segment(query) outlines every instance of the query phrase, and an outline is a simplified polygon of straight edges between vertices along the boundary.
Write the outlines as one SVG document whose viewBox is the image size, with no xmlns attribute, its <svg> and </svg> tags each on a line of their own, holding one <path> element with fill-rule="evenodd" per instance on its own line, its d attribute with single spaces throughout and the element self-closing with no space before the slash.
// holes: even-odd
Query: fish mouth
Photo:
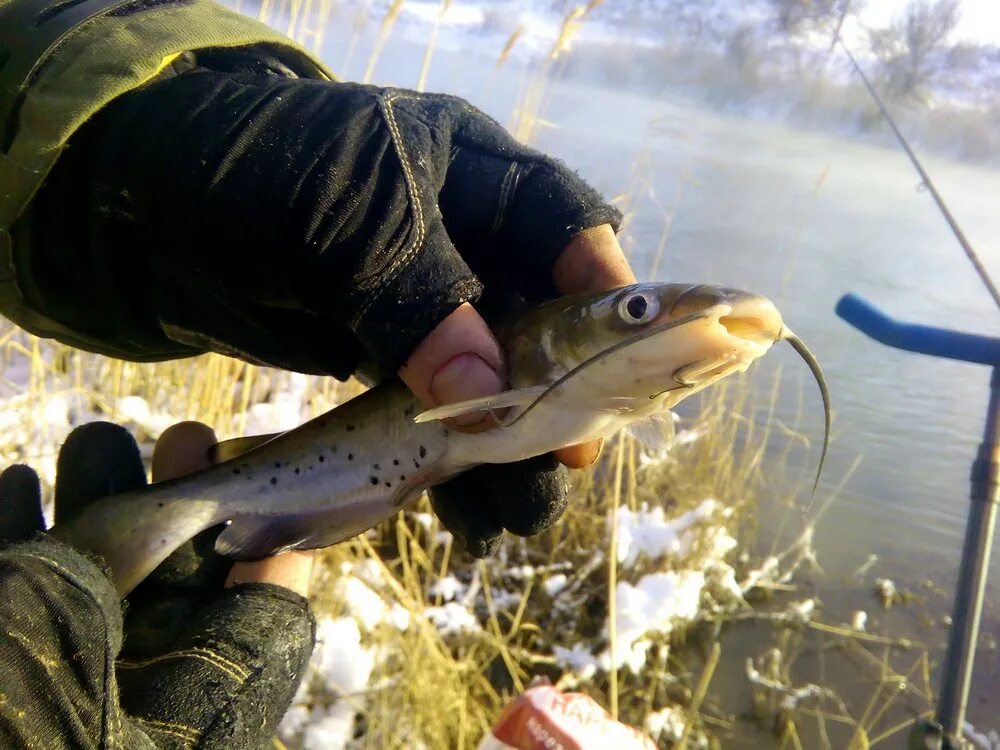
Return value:
<svg viewBox="0 0 1000 750">
<path fill-rule="evenodd" d="M 721 358 L 711 359 L 682 368 L 674 373 L 674 378 L 679 384 L 692 390 L 698 390 L 735 371 L 743 371 L 755 360 L 767 352 L 773 344 L 780 340 L 786 340 L 804 361 L 816 381 L 823 402 L 824 424 L 824 439 L 812 491 L 816 492 L 823 469 L 830 440 L 832 415 L 829 389 L 818 361 L 801 339 L 784 324 L 782 317 L 772 302 L 764 297 L 740 291 L 705 285 L 697 285 L 686 290 L 675 300 L 669 315 L 674 318 L 700 313 L 709 317 L 735 345 L 730 352 Z"/>
<path fill-rule="evenodd" d="M 776 324 L 762 316 L 754 315 L 745 315 L 741 316 L 730 314 L 719 317 L 718 323 L 724 327 L 729 335 L 753 343 L 770 345 L 780 338 L 783 327 L 779 319 Z"/>
<path fill-rule="evenodd" d="M 669 318 L 676 319 L 698 313 L 703 313 L 713 318 L 729 337 L 737 339 L 736 343 L 745 346 L 754 359 L 765 353 L 773 343 L 782 338 L 785 327 L 780 313 L 770 300 L 762 296 L 711 285 L 694 285 L 680 294 L 669 311 Z"/>
</svg>

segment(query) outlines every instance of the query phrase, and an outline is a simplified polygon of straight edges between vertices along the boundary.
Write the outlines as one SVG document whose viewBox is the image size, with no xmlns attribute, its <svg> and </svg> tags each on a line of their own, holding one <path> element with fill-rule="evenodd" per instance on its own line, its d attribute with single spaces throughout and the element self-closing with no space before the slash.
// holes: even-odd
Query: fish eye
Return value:
<svg viewBox="0 0 1000 750">
<path fill-rule="evenodd" d="M 632 325 L 644 324 L 655 318 L 659 311 L 658 299 L 644 292 L 634 292 L 622 298 L 619 303 L 619 316 L 625 322 Z"/>
</svg>

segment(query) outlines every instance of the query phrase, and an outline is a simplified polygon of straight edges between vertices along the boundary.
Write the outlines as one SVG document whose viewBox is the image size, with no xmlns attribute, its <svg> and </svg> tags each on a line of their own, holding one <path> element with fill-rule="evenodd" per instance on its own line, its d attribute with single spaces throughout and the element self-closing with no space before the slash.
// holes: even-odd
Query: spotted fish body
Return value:
<svg viewBox="0 0 1000 750">
<path fill-rule="evenodd" d="M 397 380 L 389 381 L 296 428 L 202 472 L 101 499 L 75 519 L 53 530 L 76 546 L 103 555 L 119 591 L 126 594 L 182 543 L 207 527 L 227 522 L 215 546 L 220 553 L 239 559 L 258 559 L 284 550 L 325 547 L 365 531 L 396 512 L 426 489 L 478 464 L 511 462 L 613 433 L 632 422 L 654 416 L 729 373 L 745 369 L 785 331 L 778 310 L 765 298 L 728 289 L 680 284 L 641 284 L 607 292 L 557 300 L 535 309 L 499 333 L 509 359 L 512 390 L 497 397 L 425 413 L 410 392 Z M 485 408 L 500 414 L 498 427 L 474 435 L 452 430 L 442 418 Z"/>
<path fill-rule="evenodd" d="M 370 391 L 242 455 L 195 474 L 106 498 L 91 506 L 84 515 L 59 531 L 80 548 L 97 551 L 105 557 L 120 591 L 129 591 L 181 544 L 205 528 L 230 520 L 215 544 L 218 552 L 240 559 L 258 559 L 285 549 L 326 547 L 362 532 L 395 513 L 406 500 L 447 477 L 446 459 L 451 430 L 441 422 L 417 424 L 412 420 L 420 407 L 402 383 L 394 381 Z"/>
</svg>

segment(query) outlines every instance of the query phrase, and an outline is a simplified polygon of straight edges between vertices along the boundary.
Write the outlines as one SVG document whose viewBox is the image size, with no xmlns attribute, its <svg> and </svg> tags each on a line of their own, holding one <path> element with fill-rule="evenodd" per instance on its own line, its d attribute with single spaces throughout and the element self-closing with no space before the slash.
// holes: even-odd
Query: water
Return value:
<svg viewBox="0 0 1000 750">
<path fill-rule="evenodd" d="M 818 501 L 839 487 L 838 497 L 817 528 L 816 545 L 829 582 L 822 595 L 843 609 L 868 608 L 873 622 L 921 639 L 938 658 L 948 631 L 939 622 L 950 608 L 967 510 L 968 472 L 982 431 L 988 392 L 988 368 L 894 351 L 867 339 L 834 316 L 834 303 L 846 292 L 859 293 L 898 318 L 991 335 L 1000 334 L 997 311 L 902 152 L 772 123 L 718 115 L 665 95 L 658 98 L 561 81 L 553 90 L 535 146 L 568 162 L 607 196 L 620 195 L 632 184 L 642 185 L 628 229 L 630 258 L 640 277 L 648 278 L 667 215 L 673 215 L 666 251 L 654 277 L 664 280 L 716 282 L 769 295 L 823 364 L 834 400 L 834 440 Z M 927 157 L 925 165 L 988 269 L 1000 273 L 1000 171 Z M 437 51 L 428 88 L 462 95 L 507 124 L 526 73 L 515 64 L 497 73 L 491 52 L 456 54 Z M 777 417 L 819 441 L 823 433 L 819 398 L 792 350 L 778 348 L 748 375 L 764 392 L 775 377 L 783 379 Z M 380 83 L 413 85 L 423 48 L 396 40 L 375 74 Z M 923 594 L 919 623 L 913 610 L 880 614 L 869 586 L 877 574 Z M 982 653 L 970 719 L 995 725 L 998 676 L 992 651 Z M 1000 639 L 1000 619 L 994 606 L 1000 587 L 1000 555 L 994 555 L 983 638 Z M 879 559 L 864 582 L 843 582 L 873 554 Z M 347 41 L 332 36 L 327 52 L 334 66 L 341 62 Z M 819 454 L 815 449 L 794 457 L 810 472 Z M 366 60 L 355 59 L 342 74 L 358 78 Z M 850 467 L 860 458 L 860 467 L 848 477 Z"/>
</svg>

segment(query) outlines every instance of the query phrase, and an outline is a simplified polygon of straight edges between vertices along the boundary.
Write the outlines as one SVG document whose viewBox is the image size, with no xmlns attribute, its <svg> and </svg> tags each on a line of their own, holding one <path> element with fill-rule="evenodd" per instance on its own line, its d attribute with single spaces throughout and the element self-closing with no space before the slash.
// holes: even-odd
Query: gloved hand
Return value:
<svg viewBox="0 0 1000 750">
<path fill-rule="evenodd" d="M 0 474 L 0 540 L 19 543 L 0 549 L 0 695 L 0 746 L 59 748 L 268 748 L 276 725 L 289 705 L 311 655 L 315 626 L 304 594 L 308 557 L 280 557 L 263 564 L 231 564 L 210 551 L 217 530 L 209 530 L 172 556 L 126 600 L 123 620 L 121 603 L 111 583 L 91 560 L 42 534 L 23 542 L 42 529 L 38 476 L 25 466 L 14 466 Z M 139 487 L 146 482 L 136 443 L 123 428 L 107 423 L 91 423 L 71 433 L 57 460 L 56 526 L 98 497 Z M 206 427 L 188 422 L 166 432 L 154 451 L 154 480 L 160 480 L 204 467 L 214 438 Z M 258 580 L 276 580 L 300 591 L 270 583 L 234 583 L 248 572 Z"/>
<path fill-rule="evenodd" d="M 183 56 L 160 79 L 111 103 L 78 133 L 34 202 L 32 235 L 40 260 L 26 289 L 30 303 L 97 336 L 111 336 L 149 357 L 160 351 L 216 351 L 287 369 L 345 377 L 359 370 L 372 381 L 397 373 L 428 407 L 493 394 L 508 385 L 504 355 L 487 326 L 522 302 L 618 286 L 635 281 L 613 233 L 621 215 L 565 165 L 518 143 L 497 123 L 458 97 L 299 78 L 264 49 L 204 51 Z M 479 468 L 462 483 L 477 488 L 472 498 L 455 486 L 435 491 L 435 508 L 477 555 L 492 550 L 501 527 L 534 532 L 557 518 L 566 500 L 552 461 L 539 460 L 525 465 Z M 595 461 L 600 446 L 594 444 L 557 452 L 559 461 L 574 468 Z"/>
</svg>

